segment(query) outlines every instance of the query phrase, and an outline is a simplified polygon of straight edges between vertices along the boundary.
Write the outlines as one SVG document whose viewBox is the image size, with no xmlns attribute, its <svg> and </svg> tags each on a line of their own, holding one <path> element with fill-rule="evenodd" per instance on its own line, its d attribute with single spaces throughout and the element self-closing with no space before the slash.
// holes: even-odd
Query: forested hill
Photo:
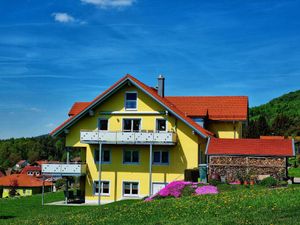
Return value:
<svg viewBox="0 0 300 225">
<path fill-rule="evenodd" d="M 249 113 L 250 121 L 247 134 L 248 137 L 257 137 L 260 135 L 286 135 L 284 136 L 293 135 L 300 136 L 300 90 L 288 93 L 272 100 L 269 102 L 260 106 L 251 108 Z"/>
<path fill-rule="evenodd" d="M 63 139 L 54 138 L 48 135 L 37 136 L 39 137 L 25 138 L 13 138 L 5 140 L 0 140 L 0 170 L 4 170 L 15 165 L 19 160 L 24 159 L 28 160 L 31 163 L 41 159 L 46 160 L 60 160 L 64 159 L 65 155 L 64 146 L 65 144 Z"/>
</svg>

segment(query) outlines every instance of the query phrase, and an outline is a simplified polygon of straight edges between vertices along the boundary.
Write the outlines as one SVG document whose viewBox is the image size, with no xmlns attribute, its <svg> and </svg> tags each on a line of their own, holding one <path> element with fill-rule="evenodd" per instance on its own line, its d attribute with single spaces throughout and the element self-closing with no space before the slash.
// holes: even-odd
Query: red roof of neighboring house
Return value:
<svg viewBox="0 0 300 225">
<path fill-rule="evenodd" d="M 29 171 L 41 172 L 41 166 L 25 166 L 21 172 L 20 174 L 27 174 L 28 170 Z"/>
<path fill-rule="evenodd" d="M 128 74 L 122 78 L 109 88 L 101 94 L 98 96 L 79 112 L 76 114 L 70 117 L 58 127 L 51 132 L 51 135 L 53 135 L 61 130 L 66 126 L 77 119 L 78 119 L 82 112 L 91 107 L 95 104 L 107 94 L 120 84 L 125 81 L 128 80 L 135 84 L 141 88 L 151 96 L 159 102 L 161 103 L 170 109 L 173 113 L 177 114 L 180 118 L 188 124 L 190 125 L 197 131 L 204 136 L 210 136 L 214 134 L 199 125 L 190 118 L 188 117 L 173 104 L 165 98 L 158 95 L 157 91 L 151 87 L 148 86 L 138 80 L 132 76 Z"/>
<path fill-rule="evenodd" d="M 68 114 L 69 116 L 73 116 L 79 113 L 80 112 L 91 103 L 89 102 L 75 102 L 70 110 Z"/>
<path fill-rule="evenodd" d="M 167 99 L 174 104 L 177 108 L 183 112 L 188 116 L 193 117 L 203 117 L 207 116 L 211 120 L 247 120 L 248 116 L 248 97 L 244 96 L 168 96 Z"/>
<path fill-rule="evenodd" d="M 39 187 L 43 186 L 43 181 L 33 176 L 31 176 L 23 174 L 11 174 L 13 175 L 1 177 L 0 180 L 0 186 L 14 186 L 15 184 L 15 182 L 17 182 L 17 186 L 22 187 Z M 45 181 L 44 184 L 46 186 L 50 186 L 53 184 L 50 182 Z"/>
<path fill-rule="evenodd" d="M 277 139 L 281 140 L 286 138 L 283 136 L 260 136 L 260 139 L 271 139 L 272 140 Z"/>
<path fill-rule="evenodd" d="M 294 151 L 293 140 L 285 139 L 231 139 L 211 138 L 207 150 L 207 155 L 245 155 L 266 156 L 294 156 Z"/>
</svg>

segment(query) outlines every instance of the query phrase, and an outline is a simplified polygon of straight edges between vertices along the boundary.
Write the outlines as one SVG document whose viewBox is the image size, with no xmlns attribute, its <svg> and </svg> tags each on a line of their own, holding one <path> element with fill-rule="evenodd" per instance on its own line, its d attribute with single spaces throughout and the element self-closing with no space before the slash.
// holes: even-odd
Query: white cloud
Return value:
<svg viewBox="0 0 300 225">
<path fill-rule="evenodd" d="M 54 124 L 53 123 L 49 123 L 45 125 L 46 128 L 50 128 L 54 127 Z"/>
<path fill-rule="evenodd" d="M 81 2 L 89 4 L 92 4 L 98 6 L 102 8 L 121 8 L 130 6 L 136 1 L 134 0 L 81 0 Z"/>
<path fill-rule="evenodd" d="M 28 109 L 29 111 L 36 112 L 41 112 L 42 110 L 38 108 L 34 107 L 32 107 Z"/>
<path fill-rule="evenodd" d="M 52 16 L 53 16 L 55 21 L 63 23 L 67 23 L 74 22 L 75 20 L 75 18 L 70 15 L 66 13 L 62 13 L 56 12 L 57 13 L 53 13 Z"/>
</svg>

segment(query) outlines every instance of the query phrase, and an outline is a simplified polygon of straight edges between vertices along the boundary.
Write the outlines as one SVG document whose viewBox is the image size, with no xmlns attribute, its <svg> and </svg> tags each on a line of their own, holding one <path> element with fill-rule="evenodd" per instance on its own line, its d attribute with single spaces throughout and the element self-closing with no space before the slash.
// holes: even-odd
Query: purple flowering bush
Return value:
<svg viewBox="0 0 300 225">
<path fill-rule="evenodd" d="M 187 192 L 190 195 L 198 195 L 211 194 L 215 194 L 219 193 L 217 187 L 210 185 L 205 185 L 201 183 L 194 182 L 180 181 L 173 181 L 166 186 L 157 193 L 156 194 L 145 199 L 145 201 L 151 201 L 155 199 L 157 199 L 169 197 L 173 197 L 178 198 L 184 195 L 185 197 Z"/>
</svg>

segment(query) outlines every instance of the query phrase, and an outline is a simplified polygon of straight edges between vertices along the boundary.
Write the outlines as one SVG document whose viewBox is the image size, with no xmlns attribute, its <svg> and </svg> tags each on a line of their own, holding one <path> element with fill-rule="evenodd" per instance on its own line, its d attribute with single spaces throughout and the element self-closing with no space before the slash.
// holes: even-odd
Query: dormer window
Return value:
<svg viewBox="0 0 300 225">
<path fill-rule="evenodd" d="M 125 97 L 125 109 L 128 110 L 136 110 L 137 108 L 137 93 L 135 92 L 126 92 Z"/>
</svg>

